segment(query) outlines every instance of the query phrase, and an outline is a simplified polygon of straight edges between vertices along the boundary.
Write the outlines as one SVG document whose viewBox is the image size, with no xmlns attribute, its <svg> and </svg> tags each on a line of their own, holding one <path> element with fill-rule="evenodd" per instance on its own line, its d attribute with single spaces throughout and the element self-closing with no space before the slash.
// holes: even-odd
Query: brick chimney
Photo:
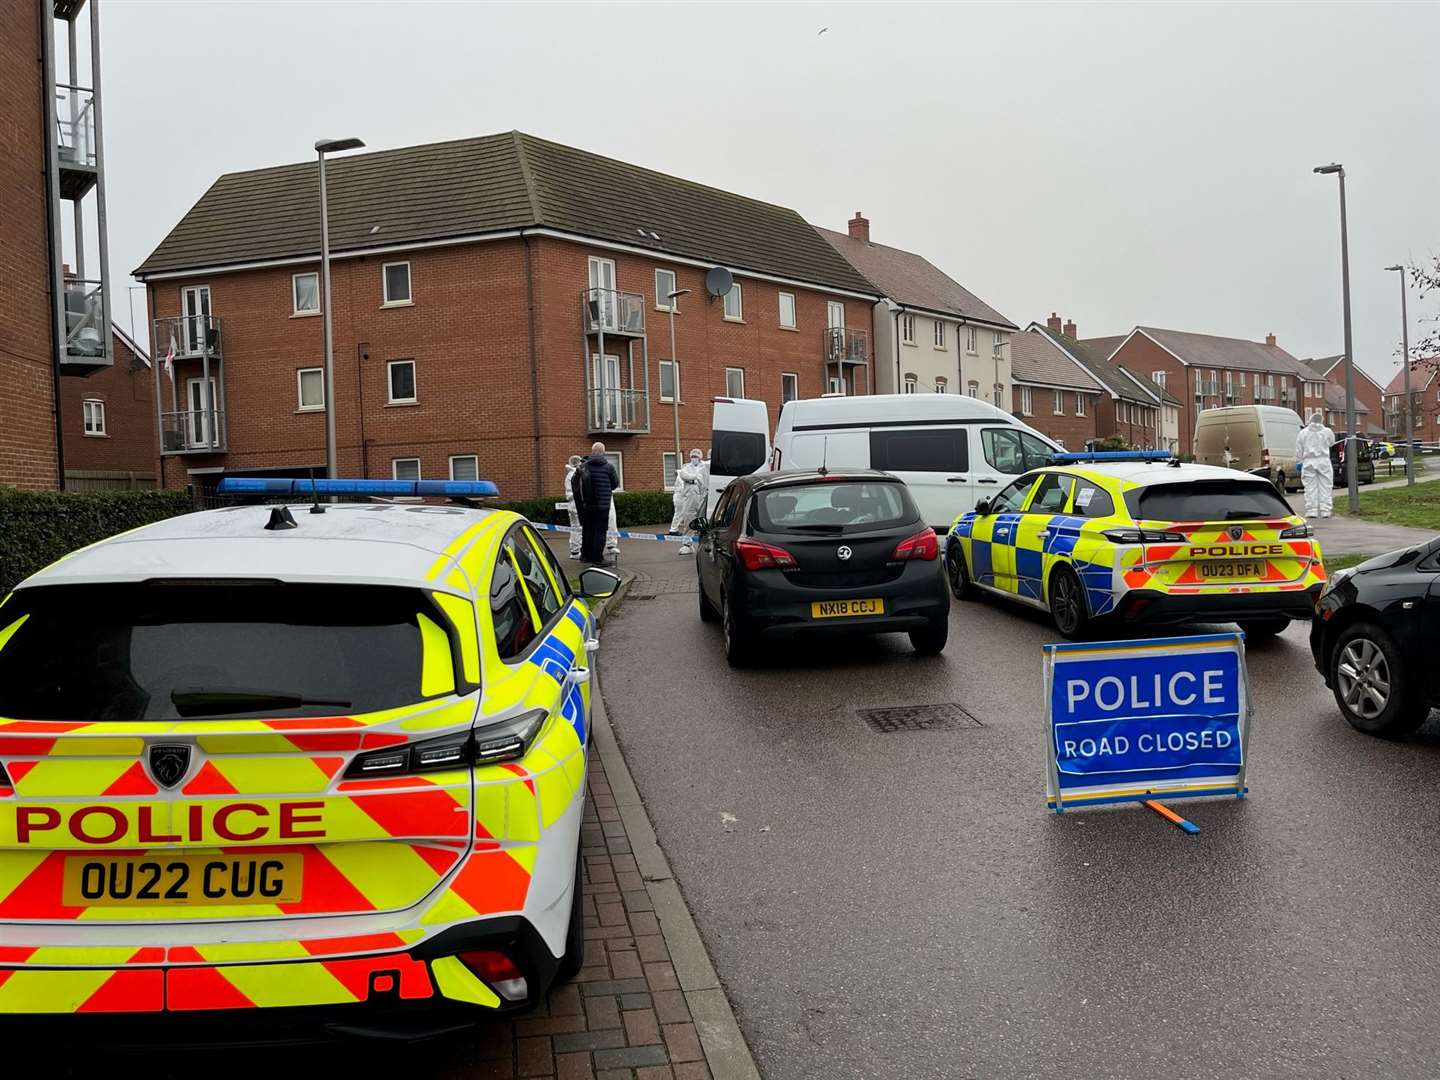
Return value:
<svg viewBox="0 0 1440 1080">
<path fill-rule="evenodd" d="M 1265 344 L 1268 346 L 1276 346 L 1277 340 L 1274 333 L 1267 333 L 1265 340 Z"/>
<path fill-rule="evenodd" d="M 1063 332 L 1067 336 L 1074 338 L 1078 338 L 1076 325 L 1073 320 L 1067 320 L 1064 325 Z"/>
<path fill-rule="evenodd" d="M 1061 320 L 1057 313 L 1053 312 L 1046 321 L 1047 329 L 1054 333 L 1058 333 L 1062 332 L 1062 325 Z"/>
<path fill-rule="evenodd" d="M 870 241 L 870 222 L 858 209 L 848 223 L 848 233 L 850 237 L 866 242 Z"/>
</svg>

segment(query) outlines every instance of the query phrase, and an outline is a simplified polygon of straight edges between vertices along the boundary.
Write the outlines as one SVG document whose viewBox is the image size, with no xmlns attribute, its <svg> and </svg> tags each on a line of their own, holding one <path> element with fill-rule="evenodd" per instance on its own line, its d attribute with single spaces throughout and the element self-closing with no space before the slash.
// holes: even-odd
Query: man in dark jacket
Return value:
<svg viewBox="0 0 1440 1080">
<path fill-rule="evenodd" d="M 583 562 L 599 565 L 604 563 L 604 551 L 612 494 L 620 483 L 614 467 L 605 456 L 605 445 L 595 441 L 590 455 L 576 470 L 571 483 L 582 531 L 581 558 Z"/>
</svg>

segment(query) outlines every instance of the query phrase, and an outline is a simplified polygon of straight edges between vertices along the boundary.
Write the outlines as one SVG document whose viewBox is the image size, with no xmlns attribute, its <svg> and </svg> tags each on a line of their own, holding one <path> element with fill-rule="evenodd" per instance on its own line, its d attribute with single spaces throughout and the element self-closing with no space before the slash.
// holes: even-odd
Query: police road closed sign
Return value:
<svg viewBox="0 0 1440 1080">
<path fill-rule="evenodd" d="M 1248 726 L 1248 696 L 1242 636 L 1236 633 L 1127 642 L 1070 643 L 1044 646 L 1047 724 L 1048 804 L 1058 811 L 1074 806 L 1163 798 L 1245 794 L 1245 751 Z"/>
</svg>

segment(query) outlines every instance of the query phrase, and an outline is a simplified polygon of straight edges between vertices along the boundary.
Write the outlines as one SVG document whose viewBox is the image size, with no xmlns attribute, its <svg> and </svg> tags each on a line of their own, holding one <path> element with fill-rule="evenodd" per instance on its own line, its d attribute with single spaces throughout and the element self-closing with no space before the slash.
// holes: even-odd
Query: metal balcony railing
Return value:
<svg viewBox="0 0 1440 1080">
<path fill-rule="evenodd" d="M 1256 386 L 1255 396 L 1257 401 L 1272 401 L 1276 400 L 1277 394 L 1275 387 Z"/>
<path fill-rule="evenodd" d="M 649 404 L 645 390 L 611 388 L 601 389 L 596 388 L 587 391 L 587 424 L 590 433 L 647 433 L 650 429 Z"/>
<path fill-rule="evenodd" d="M 1215 397 L 1220 395 L 1220 384 L 1218 380 L 1214 379 L 1201 379 L 1197 385 L 1197 393 L 1207 397 Z"/>
<path fill-rule="evenodd" d="M 226 445 L 225 413 L 221 410 L 201 410 L 162 412 L 160 416 L 161 423 L 162 455 L 224 452 Z"/>
<path fill-rule="evenodd" d="M 66 331 L 65 354 L 71 357 L 103 357 L 106 351 L 104 336 L 103 281 L 67 278 L 64 283 L 64 294 Z"/>
<path fill-rule="evenodd" d="M 593 288 L 582 291 L 582 320 L 586 334 L 602 333 L 634 337 L 645 336 L 645 305 L 643 295 L 608 289 Z"/>
<path fill-rule="evenodd" d="M 207 354 L 212 357 L 222 356 L 220 320 L 214 316 L 190 315 L 155 320 L 152 347 L 157 357 L 163 360 L 172 346 L 176 359 L 198 358 Z"/>
<path fill-rule="evenodd" d="M 95 129 L 95 110 L 94 93 L 90 89 L 58 83 L 56 90 L 57 149 L 61 166 L 82 166 L 93 169 L 97 164 L 97 143 Z"/>
<path fill-rule="evenodd" d="M 831 327 L 824 330 L 823 347 L 825 363 L 856 364 L 869 364 L 868 344 L 868 336 L 865 331 L 840 327 Z"/>
</svg>

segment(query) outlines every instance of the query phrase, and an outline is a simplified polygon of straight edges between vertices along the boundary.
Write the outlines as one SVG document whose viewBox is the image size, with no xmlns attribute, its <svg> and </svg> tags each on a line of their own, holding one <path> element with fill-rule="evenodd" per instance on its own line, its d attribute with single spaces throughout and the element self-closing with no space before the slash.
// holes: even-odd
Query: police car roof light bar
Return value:
<svg viewBox="0 0 1440 1080">
<path fill-rule="evenodd" d="M 1056 453 L 1052 455 L 1052 461 L 1059 463 L 1102 462 L 1115 461 L 1167 461 L 1172 457 L 1171 452 L 1167 450 L 1144 450 L 1112 451 L 1084 451 Z"/>
<path fill-rule="evenodd" d="M 227 477 L 220 481 L 217 491 L 222 494 L 243 494 L 320 496 L 327 495 L 358 495 L 384 497 L 493 497 L 499 494 L 498 486 L 490 481 L 397 480 Z"/>
</svg>

